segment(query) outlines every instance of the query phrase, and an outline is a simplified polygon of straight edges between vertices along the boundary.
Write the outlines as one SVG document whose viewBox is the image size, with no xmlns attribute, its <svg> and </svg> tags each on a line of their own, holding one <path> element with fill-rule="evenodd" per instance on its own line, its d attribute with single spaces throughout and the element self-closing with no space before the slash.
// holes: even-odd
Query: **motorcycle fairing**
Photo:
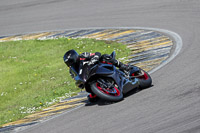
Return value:
<svg viewBox="0 0 200 133">
<path fill-rule="evenodd" d="M 112 66 L 114 65 L 106 64 L 100 64 L 97 68 L 95 72 L 95 74 L 104 75 L 110 75 L 114 73 L 115 69 L 116 68 Z M 95 65 L 94 67 L 96 67 Z"/>
<path fill-rule="evenodd" d="M 115 66 L 108 64 L 101 64 L 97 66 L 94 66 L 93 68 L 93 72 L 92 70 L 90 74 L 91 76 L 89 77 L 92 77 L 92 75 L 98 75 L 102 77 L 103 75 L 103 77 L 112 78 L 118 86 L 120 90 L 124 93 L 126 93 L 134 88 L 138 87 L 139 86 L 138 82 L 139 83 L 137 78 L 134 79 L 134 81 L 131 81 L 125 78 L 124 75 L 125 77 L 124 73 L 117 69 L 116 68 Z"/>
</svg>

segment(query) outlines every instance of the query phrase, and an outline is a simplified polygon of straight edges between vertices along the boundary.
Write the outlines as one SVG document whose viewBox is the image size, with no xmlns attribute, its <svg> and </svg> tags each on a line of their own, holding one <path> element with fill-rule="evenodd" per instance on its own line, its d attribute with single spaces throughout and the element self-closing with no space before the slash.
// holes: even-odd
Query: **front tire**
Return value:
<svg viewBox="0 0 200 133">
<path fill-rule="evenodd" d="M 123 99 L 123 95 L 120 89 L 117 88 L 119 87 L 114 86 L 110 88 L 103 87 L 101 84 L 96 81 L 96 82 L 91 83 L 91 88 L 92 92 L 98 96 L 98 97 L 108 101 L 112 101 L 115 102 L 119 101 Z M 108 80 L 107 81 L 108 83 Z"/>
</svg>

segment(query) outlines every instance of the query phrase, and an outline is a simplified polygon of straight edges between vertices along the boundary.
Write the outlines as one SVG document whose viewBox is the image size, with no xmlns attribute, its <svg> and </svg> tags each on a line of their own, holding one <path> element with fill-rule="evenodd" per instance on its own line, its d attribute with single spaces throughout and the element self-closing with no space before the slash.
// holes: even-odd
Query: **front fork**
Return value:
<svg viewBox="0 0 200 133">
<path fill-rule="evenodd" d="M 114 87 L 114 84 L 109 82 L 107 82 L 104 80 L 100 78 L 100 79 L 97 80 L 97 81 L 100 85 L 101 86 L 104 88 L 109 88 Z"/>
</svg>

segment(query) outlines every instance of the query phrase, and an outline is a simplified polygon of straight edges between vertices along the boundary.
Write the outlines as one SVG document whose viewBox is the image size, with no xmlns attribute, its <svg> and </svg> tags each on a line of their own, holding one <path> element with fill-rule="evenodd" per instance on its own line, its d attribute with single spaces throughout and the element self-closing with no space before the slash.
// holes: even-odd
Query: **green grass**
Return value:
<svg viewBox="0 0 200 133">
<path fill-rule="evenodd" d="M 86 52 L 93 52 L 110 53 L 115 50 L 117 54 L 117 58 L 122 57 L 127 57 L 130 52 L 125 45 L 113 42 L 99 41 L 92 39 L 75 39 L 59 38 L 61 39 L 47 40 L 30 40 L 3 42 L 0 43 L 0 125 L 22 118 L 27 115 L 50 105 L 50 104 L 58 102 L 60 98 L 65 98 L 76 94 L 80 89 L 76 87 L 73 80 L 69 74 L 69 70 L 63 61 L 63 56 L 65 52 L 71 49 L 75 49 L 79 53 Z"/>
</svg>

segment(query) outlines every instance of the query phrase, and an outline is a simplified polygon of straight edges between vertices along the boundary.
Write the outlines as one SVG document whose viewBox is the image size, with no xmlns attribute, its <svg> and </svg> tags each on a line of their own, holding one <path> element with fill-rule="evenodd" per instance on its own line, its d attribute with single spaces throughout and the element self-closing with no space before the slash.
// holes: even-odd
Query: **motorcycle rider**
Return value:
<svg viewBox="0 0 200 133">
<path fill-rule="evenodd" d="M 63 58 L 65 63 L 68 67 L 73 67 L 77 72 L 78 74 L 78 70 L 81 61 L 88 61 L 88 65 L 93 65 L 99 61 L 102 61 L 100 62 L 111 64 L 117 67 L 121 70 L 124 71 L 128 71 L 133 68 L 134 68 L 134 66 L 126 65 L 119 61 L 113 58 L 112 57 L 112 56 L 107 54 L 101 55 L 101 53 L 97 52 L 94 53 L 84 52 L 83 53 L 79 55 L 73 48 L 72 50 L 70 50 L 65 53 Z M 96 95 L 91 93 L 91 94 L 88 95 L 88 100 L 91 102 L 93 102 L 97 100 L 98 98 Z M 70 68 L 70 73 L 72 77 L 73 79 L 74 77 L 72 73 Z"/>
</svg>

